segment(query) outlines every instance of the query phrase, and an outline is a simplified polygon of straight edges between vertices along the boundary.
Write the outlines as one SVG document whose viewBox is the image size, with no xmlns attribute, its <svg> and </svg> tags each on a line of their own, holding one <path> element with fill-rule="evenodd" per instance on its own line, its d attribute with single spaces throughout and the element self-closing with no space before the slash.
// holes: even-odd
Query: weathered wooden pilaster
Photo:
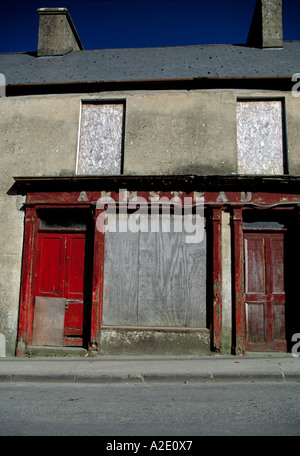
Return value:
<svg viewBox="0 0 300 456">
<path fill-rule="evenodd" d="M 234 342 L 234 350 L 236 355 L 243 355 L 245 351 L 245 339 L 246 335 L 245 324 L 245 310 L 244 287 L 244 269 L 243 262 L 244 258 L 243 245 L 243 232 L 242 209 L 241 207 L 233 209 L 232 217 L 233 261 L 233 292 L 234 302 L 233 300 L 234 308 L 234 322 L 233 326 L 235 333 Z"/>
<path fill-rule="evenodd" d="M 24 233 L 22 269 L 21 283 L 20 300 L 19 320 L 18 327 L 18 333 L 16 351 L 16 356 L 23 356 L 25 353 L 26 347 L 31 341 L 33 314 L 33 295 L 32 291 L 34 286 L 34 278 L 33 273 L 34 263 L 33 258 L 35 250 L 37 227 L 37 216 L 35 208 L 31 207 L 26 207 Z"/>
<path fill-rule="evenodd" d="M 213 247 L 213 323 L 213 350 L 220 350 L 222 343 L 222 269 L 221 246 L 221 225 L 222 207 L 214 207 L 212 210 L 212 225 Z"/>
<path fill-rule="evenodd" d="M 94 218 L 95 222 L 94 244 L 93 265 L 92 299 L 91 318 L 91 327 L 89 348 L 97 351 L 100 338 L 100 333 L 103 305 L 103 283 L 104 261 L 104 243 L 105 237 L 104 232 L 101 231 L 100 226 L 101 224 L 99 218 L 103 212 L 103 209 L 96 209 Z"/>
</svg>

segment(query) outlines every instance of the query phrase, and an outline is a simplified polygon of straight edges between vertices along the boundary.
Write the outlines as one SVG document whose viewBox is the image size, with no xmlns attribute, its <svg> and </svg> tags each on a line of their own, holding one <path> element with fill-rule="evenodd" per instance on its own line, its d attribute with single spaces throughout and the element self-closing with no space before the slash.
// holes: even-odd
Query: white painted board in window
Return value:
<svg viewBox="0 0 300 456">
<path fill-rule="evenodd" d="M 122 147 L 123 123 L 123 113 L 124 107 L 122 103 L 111 104 L 85 103 L 82 106 L 81 125 L 79 145 L 79 151 L 77 173 L 85 175 L 117 175 L 121 173 Z"/>
<path fill-rule="evenodd" d="M 237 137 L 238 171 L 239 174 L 253 174 L 270 175 L 283 174 L 284 170 L 283 151 L 283 134 L 282 111 L 282 102 L 276 100 L 272 101 L 238 101 L 237 106 Z"/>
</svg>

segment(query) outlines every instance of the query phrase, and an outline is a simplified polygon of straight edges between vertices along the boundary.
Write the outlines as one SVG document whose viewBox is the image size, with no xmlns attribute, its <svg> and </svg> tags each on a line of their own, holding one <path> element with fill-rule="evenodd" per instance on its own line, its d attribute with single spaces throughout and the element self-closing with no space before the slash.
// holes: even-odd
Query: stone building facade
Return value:
<svg viewBox="0 0 300 456">
<path fill-rule="evenodd" d="M 7 354 L 21 356 L 45 346 L 56 352 L 62 347 L 96 351 L 100 354 L 139 353 L 207 354 L 212 352 L 242 354 L 248 351 L 290 351 L 292 334 L 299 332 L 298 268 L 294 260 L 299 248 L 300 160 L 300 114 L 296 75 L 300 70 L 300 42 L 283 42 L 281 4 L 278 0 L 258 1 L 246 44 L 107 50 L 84 50 L 68 11 L 63 8 L 39 9 L 40 25 L 37 53 L 0 54 L 0 70 L 6 79 L 6 97 L 0 98 L 1 197 L 0 296 L 0 332 L 5 335 Z"/>
</svg>

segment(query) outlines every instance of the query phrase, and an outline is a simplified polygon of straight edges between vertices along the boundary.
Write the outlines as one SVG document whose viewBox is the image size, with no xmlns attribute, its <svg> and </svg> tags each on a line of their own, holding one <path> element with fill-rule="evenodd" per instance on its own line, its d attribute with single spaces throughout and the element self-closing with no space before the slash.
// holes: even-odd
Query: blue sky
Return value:
<svg viewBox="0 0 300 456">
<path fill-rule="evenodd" d="M 0 12 L 1 18 L 0 33 L 0 53 L 13 52 L 31 52 L 37 50 L 38 30 L 38 15 L 36 10 L 41 7 L 64 7 L 68 8 L 83 45 L 84 49 L 123 48 L 189 45 L 222 43 L 243 44 L 246 40 L 254 9 L 256 0 L 55 0 L 0 0 Z M 284 40 L 300 40 L 300 0 L 283 0 L 283 34 Z"/>
</svg>

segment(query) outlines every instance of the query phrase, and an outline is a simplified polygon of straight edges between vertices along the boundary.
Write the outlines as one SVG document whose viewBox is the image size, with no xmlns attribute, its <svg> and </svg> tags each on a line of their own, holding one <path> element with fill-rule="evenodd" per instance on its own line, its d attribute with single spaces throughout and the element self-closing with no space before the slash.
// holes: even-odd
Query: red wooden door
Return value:
<svg viewBox="0 0 300 456">
<path fill-rule="evenodd" d="M 85 233 L 39 233 L 38 242 L 37 265 L 35 296 L 66 298 L 66 303 L 64 327 L 64 345 L 73 346 L 82 346 L 83 342 L 83 322 L 84 300 L 84 269 L 85 247 Z"/>
<path fill-rule="evenodd" d="M 280 350 L 286 350 L 285 329 L 285 299 L 284 276 L 284 233 L 274 233 L 254 232 L 244 234 L 245 250 L 245 294 L 246 316 L 246 349 L 257 351 Z"/>
</svg>

